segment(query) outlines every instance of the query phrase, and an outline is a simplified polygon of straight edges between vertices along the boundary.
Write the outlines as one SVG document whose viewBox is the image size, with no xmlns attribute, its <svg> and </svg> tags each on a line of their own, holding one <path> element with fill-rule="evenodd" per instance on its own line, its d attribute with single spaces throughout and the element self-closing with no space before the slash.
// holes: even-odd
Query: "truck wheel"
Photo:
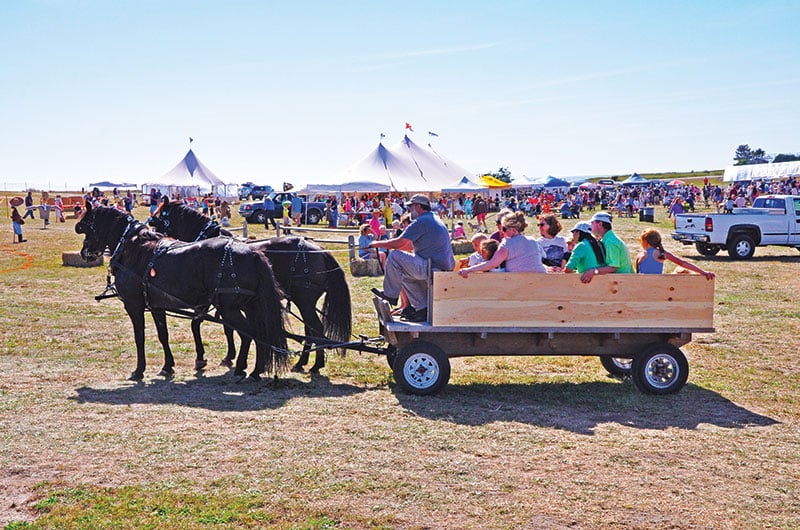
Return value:
<svg viewBox="0 0 800 530">
<path fill-rule="evenodd" d="M 257 224 L 264 224 L 266 220 L 266 213 L 260 210 L 255 212 L 252 216 L 252 222 L 256 223 Z"/>
<path fill-rule="evenodd" d="M 423 341 L 415 341 L 400 348 L 393 363 L 393 370 L 395 381 L 404 392 L 419 395 L 431 395 L 440 391 L 448 383 L 450 374 L 450 365 L 448 357 L 439 347 L 432 343 Z"/>
<path fill-rule="evenodd" d="M 730 258 L 742 260 L 743 259 L 748 259 L 753 256 L 755 249 L 755 242 L 749 235 L 743 234 L 734 234 L 730 240 L 727 247 Z"/>
<path fill-rule="evenodd" d="M 719 253 L 720 247 L 701 242 L 696 242 L 696 248 L 699 253 L 704 256 L 713 256 Z"/>
<path fill-rule="evenodd" d="M 319 223 L 322 217 L 320 212 L 316 210 L 311 210 L 307 212 L 306 221 L 309 224 L 315 225 Z"/>
<path fill-rule="evenodd" d="M 611 375 L 621 377 L 630 376 L 632 364 L 632 359 L 628 358 L 622 358 L 607 356 L 601 356 L 600 359 L 602 365 Z"/>
<path fill-rule="evenodd" d="M 643 393 L 660 395 L 676 393 L 684 386 L 687 380 L 689 371 L 687 359 L 680 349 L 669 343 L 657 343 L 646 347 L 644 351 L 633 360 L 631 375 L 634 385 Z"/>
</svg>

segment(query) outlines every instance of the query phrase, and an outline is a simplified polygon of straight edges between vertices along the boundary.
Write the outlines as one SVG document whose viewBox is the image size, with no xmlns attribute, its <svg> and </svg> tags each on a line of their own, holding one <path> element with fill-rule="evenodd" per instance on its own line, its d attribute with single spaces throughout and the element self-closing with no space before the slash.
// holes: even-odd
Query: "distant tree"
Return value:
<svg viewBox="0 0 800 530">
<path fill-rule="evenodd" d="M 770 160 L 765 151 L 761 148 L 751 149 L 748 144 L 742 144 L 737 147 L 734 157 L 735 165 L 743 165 L 768 163 Z"/>
<path fill-rule="evenodd" d="M 734 159 L 736 161 L 735 165 L 746 165 L 752 154 L 752 150 L 748 144 L 742 144 L 737 147 L 735 152 Z"/>
<path fill-rule="evenodd" d="M 795 161 L 800 161 L 800 155 L 792 154 L 784 154 L 782 153 L 775 156 L 773 160 L 774 163 L 786 162 Z"/>
<path fill-rule="evenodd" d="M 511 182 L 512 177 L 511 173 L 507 167 L 500 167 L 497 172 L 492 172 L 484 173 L 490 176 L 494 177 L 504 182 L 509 183 Z"/>
</svg>

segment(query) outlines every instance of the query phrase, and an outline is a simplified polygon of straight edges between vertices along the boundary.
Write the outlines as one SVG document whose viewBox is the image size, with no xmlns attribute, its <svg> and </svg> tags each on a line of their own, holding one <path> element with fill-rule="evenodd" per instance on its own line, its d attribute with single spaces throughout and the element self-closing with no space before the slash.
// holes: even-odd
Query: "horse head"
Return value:
<svg viewBox="0 0 800 530">
<path fill-rule="evenodd" d="M 120 239 L 126 228 L 131 218 L 116 208 L 104 207 L 94 207 L 88 200 L 85 205 L 85 212 L 74 228 L 77 234 L 84 234 L 84 240 L 80 254 L 84 260 L 90 261 L 98 258 L 105 250 L 110 245 L 115 241 Z"/>
</svg>

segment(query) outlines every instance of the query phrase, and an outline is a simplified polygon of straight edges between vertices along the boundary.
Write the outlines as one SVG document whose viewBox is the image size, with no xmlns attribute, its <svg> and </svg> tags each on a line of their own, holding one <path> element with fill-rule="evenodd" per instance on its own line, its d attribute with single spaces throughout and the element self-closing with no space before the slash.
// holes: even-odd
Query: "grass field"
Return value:
<svg viewBox="0 0 800 530">
<path fill-rule="evenodd" d="M 655 215 L 668 249 L 716 272 L 715 333 L 699 334 L 683 349 L 690 361 L 689 383 L 678 395 L 658 397 L 639 394 L 630 381 L 608 377 L 595 357 L 505 357 L 453 359 L 451 383 L 439 395 L 423 398 L 398 393 L 384 357 L 350 352 L 345 358 L 331 357 L 321 375 L 289 374 L 276 383 L 235 383 L 230 373 L 211 362 L 203 375 L 193 373 L 194 355 L 188 321 L 171 319 L 170 329 L 178 375 L 169 382 L 155 376 L 163 358 L 150 319 L 147 324 L 148 369 L 142 384 L 125 381 L 136 363 L 131 326 L 118 300 L 94 301 L 105 285 L 105 269 L 61 267 L 61 251 L 81 248 L 71 220 L 42 231 L 40 219 L 25 225 L 26 244 L 13 244 L 5 201 L 0 200 L 4 235 L 0 245 L 0 523 L 9 528 L 149 528 L 412 529 L 435 528 L 641 528 L 799 528 L 800 524 L 800 319 L 796 283 L 800 254 L 792 248 L 759 248 L 751 261 L 732 262 L 725 253 L 708 258 L 668 240 L 672 225 L 660 207 Z M 380 278 L 351 278 L 356 333 L 377 334 L 369 288 L 380 284 Z M 204 325 L 207 351 L 211 361 L 224 355 L 223 335 L 216 325 Z M 623 218 L 614 227 L 634 251 L 643 223 Z M 345 264 L 346 251 L 336 255 Z"/>
</svg>

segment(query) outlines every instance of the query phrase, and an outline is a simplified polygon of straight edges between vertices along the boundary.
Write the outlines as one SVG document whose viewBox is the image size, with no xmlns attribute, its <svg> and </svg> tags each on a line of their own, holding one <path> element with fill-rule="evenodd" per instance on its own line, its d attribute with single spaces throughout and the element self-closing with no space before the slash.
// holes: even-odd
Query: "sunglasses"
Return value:
<svg viewBox="0 0 800 530">
<path fill-rule="evenodd" d="M 514 227 L 506 226 L 501 226 L 501 230 L 502 232 L 506 232 L 508 230 L 514 229 L 512 228 Z"/>
<path fill-rule="evenodd" d="M 547 226 L 549 225 L 546 223 L 538 223 L 539 228 L 540 227 Z"/>
</svg>

